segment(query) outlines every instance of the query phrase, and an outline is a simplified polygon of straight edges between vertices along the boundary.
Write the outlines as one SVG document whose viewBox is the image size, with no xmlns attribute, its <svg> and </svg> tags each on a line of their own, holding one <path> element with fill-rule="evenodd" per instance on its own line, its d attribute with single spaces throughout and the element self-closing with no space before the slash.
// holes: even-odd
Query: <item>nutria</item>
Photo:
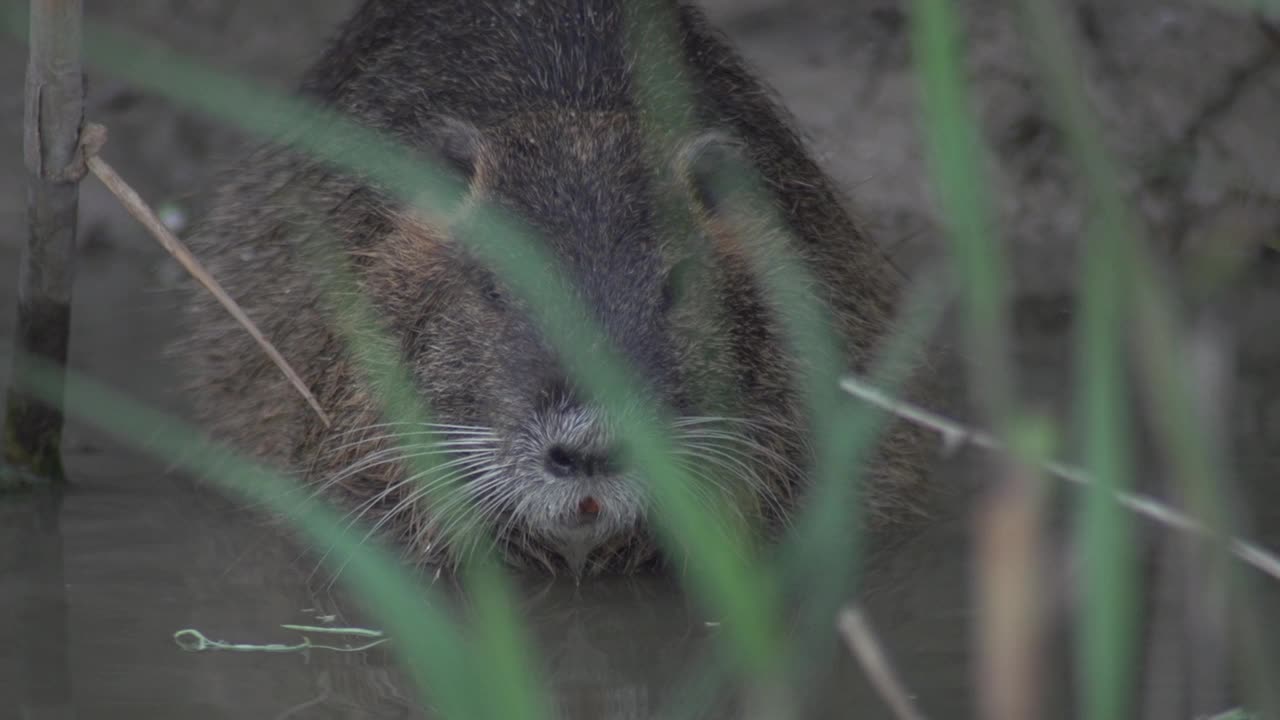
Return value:
<svg viewBox="0 0 1280 720">
<path fill-rule="evenodd" d="M 636 0 L 673 15 L 693 97 L 696 127 L 654 156 L 637 103 L 636 46 L 626 34 L 624 4 L 615 0 L 365 0 L 302 82 L 303 95 L 439 160 L 469 188 L 465 207 L 497 206 L 513 212 L 538 231 L 606 333 L 674 414 L 677 441 L 718 474 L 694 473 L 709 485 L 739 484 L 766 529 L 784 525 L 804 484 L 808 442 L 783 333 L 731 227 L 702 158 L 735 151 L 757 172 L 832 312 L 851 368 L 862 369 L 887 330 L 898 292 L 892 271 L 850 215 L 832 182 L 809 156 L 785 112 L 698 10 L 682 0 Z M 213 210 L 192 233 L 191 247 L 303 376 L 334 421 L 327 429 L 240 327 L 200 289 L 190 296 L 187 336 L 179 346 L 199 414 L 214 434 L 301 477 L 396 539 L 418 561 L 447 564 L 460 554 L 441 539 L 441 526 L 465 522 L 463 506 L 494 521 L 496 545 L 512 565 L 584 574 L 649 566 L 662 559 L 649 529 L 645 483 L 619 466 L 609 425 L 574 386 L 520 302 L 451 234 L 452 224 L 421 220 L 369 183 L 271 143 L 253 152 L 215 196 Z M 404 432 L 390 432 L 333 324 L 307 255 L 321 232 L 338 240 L 437 424 Z M 892 521 L 917 510 L 925 436 L 896 424 L 883 439 L 863 496 L 873 521 Z M 472 503 L 433 509 L 419 500 L 394 444 L 397 439 L 444 440 Z M 658 208 L 687 208 L 687 225 Z"/>
</svg>

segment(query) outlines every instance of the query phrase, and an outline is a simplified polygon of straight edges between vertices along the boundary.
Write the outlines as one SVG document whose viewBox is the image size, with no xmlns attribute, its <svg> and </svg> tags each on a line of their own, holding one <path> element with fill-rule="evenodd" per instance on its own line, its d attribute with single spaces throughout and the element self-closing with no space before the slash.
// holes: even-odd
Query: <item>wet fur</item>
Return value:
<svg viewBox="0 0 1280 720">
<path fill-rule="evenodd" d="M 644 147 L 620 3 L 606 0 L 371 0 L 363 4 L 303 80 L 302 93 L 455 167 L 470 181 L 473 196 L 527 216 L 567 265 L 583 299 L 605 320 L 605 329 L 676 410 L 698 411 L 702 388 L 732 378 L 741 415 L 761 421 L 744 431 L 755 445 L 746 458 L 769 485 L 754 511 L 772 528 L 783 526 L 802 490 L 806 437 L 789 376 L 794 367 L 754 280 L 735 226 L 701 201 L 682 163 L 688 143 L 657 159 Z M 203 291 L 193 287 L 187 304 L 189 335 L 177 346 L 201 417 L 216 435 L 300 476 L 374 523 L 396 510 L 380 528 L 401 540 L 415 561 L 449 562 L 466 549 L 443 547 L 433 508 L 404 501 L 406 465 L 394 460 L 393 439 L 333 325 L 322 287 L 310 273 L 324 259 L 314 251 L 326 238 L 336 241 L 358 269 L 357 280 L 397 346 L 386 350 L 405 361 L 437 418 L 492 428 L 492 419 L 526 412 L 530 383 L 560 383 L 558 365 L 544 344 L 487 304 L 486 293 L 518 305 L 450 236 L 450 219 L 416 217 L 374 188 L 278 144 L 255 150 L 217 191 L 213 209 L 188 240 L 196 253 L 301 373 L 336 423 L 326 430 L 250 339 Z M 856 224 L 836 190 L 791 129 L 790 118 L 696 9 L 685 3 L 661 4 L 676 9 L 700 130 L 732 136 L 762 177 L 841 330 L 850 367 L 862 370 L 889 326 L 897 290 L 891 270 Z M 684 197 L 713 258 L 696 307 L 710 314 L 657 320 L 644 301 L 681 252 L 663 239 L 680 233 L 654 210 L 654 197 Z M 899 423 L 881 445 L 864 494 L 874 526 L 917 514 L 922 506 L 924 435 Z M 581 571 L 634 570 L 656 559 L 641 512 L 612 518 L 614 537 Z M 519 518 L 506 517 L 503 547 L 512 563 L 557 572 L 565 565 Z M 607 508 L 636 501 L 618 495 Z"/>
</svg>

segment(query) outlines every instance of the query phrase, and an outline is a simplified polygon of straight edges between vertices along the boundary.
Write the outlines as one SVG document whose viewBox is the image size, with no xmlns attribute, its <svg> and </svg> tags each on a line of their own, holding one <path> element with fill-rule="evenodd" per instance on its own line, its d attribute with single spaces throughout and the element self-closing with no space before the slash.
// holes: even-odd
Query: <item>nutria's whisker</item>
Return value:
<svg viewBox="0 0 1280 720">
<path fill-rule="evenodd" d="M 685 431 L 682 437 L 693 439 L 716 439 L 748 446 L 752 450 L 762 453 L 781 464 L 782 467 L 793 472 L 798 476 L 802 476 L 804 472 L 795 462 L 786 457 L 776 449 L 760 442 L 751 437 L 736 433 L 700 428 L 696 430 Z M 769 432 L 766 428 L 761 429 Z"/>
<path fill-rule="evenodd" d="M 350 529 L 357 523 L 375 506 L 401 488 L 414 482 L 421 474 L 406 477 L 388 485 L 388 487 L 349 511 L 343 516 L 343 520 L 350 519 L 345 528 Z M 468 457 L 463 457 L 437 466 L 436 471 L 451 470 L 449 472 L 437 477 L 438 482 L 454 479 L 459 476 L 464 476 L 476 466 L 483 464 L 484 460 Z M 388 517 L 396 513 L 394 508 L 385 515 L 383 521 Z M 320 563 L 327 557 L 328 551 L 320 559 Z M 370 536 L 366 533 L 365 540 Z"/>
<path fill-rule="evenodd" d="M 353 434 L 373 432 L 376 428 L 390 426 L 390 422 L 364 426 L 333 435 L 325 440 L 313 456 L 307 474 L 311 474 L 322 459 L 331 458 L 357 447 L 389 440 L 415 438 L 419 438 L 425 435 L 439 435 L 446 439 L 431 443 L 416 441 L 411 444 L 417 446 L 430 445 L 449 447 L 460 437 L 464 440 L 470 438 L 495 438 L 489 431 L 464 431 L 450 430 L 441 432 L 429 429 L 420 429 L 415 432 L 386 433 L 365 437 L 336 446 L 326 451 L 325 446 L 336 440 L 349 437 Z M 391 448 L 383 448 L 387 451 L 409 443 L 393 443 Z M 423 428 L 420 423 L 411 423 L 415 428 Z"/>
<path fill-rule="evenodd" d="M 724 487 L 720 485 L 714 478 L 706 477 L 704 483 L 694 483 L 690 489 L 690 498 L 699 504 L 709 517 L 717 517 L 723 512 L 727 493 Z M 742 517 L 741 508 L 737 507 L 737 503 L 728 503 L 738 517 Z"/>
<path fill-rule="evenodd" d="M 350 463 L 335 470 L 322 483 L 328 487 L 379 468 L 397 464 L 416 465 L 415 461 L 423 461 L 428 458 L 438 457 L 483 455 L 491 451 L 489 446 L 484 445 L 469 447 L 442 447 L 434 445 L 420 445 L 416 447 L 390 447 L 355 456 Z M 414 467 L 420 472 L 422 468 Z"/>
<path fill-rule="evenodd" d="M 717 460 L 722 466 L 728 463 L 726 470 L 735 471 L 758 492 L 769 495 L 765 499 L 775 504 L 775 509 L 782 510 L 786 507 L 784 500 L 790 500 L 792 483 L 799 483 L 805 475 L 797 466 L 770 449 L 751 443 L 732 445 L 686 440 L 684 444 L 691 449 L 707 453 L 703 460 Z M 765 480 L 766 472 L 772 480 Z"/>
<path fill-rule="evenodd" d="M 741 425 L 751 430 L 764 433 L 786 445 L 797 444 L 805 448 L 810 448 L 810 437 L 794 434 L 793 420 L 783 421 L 776 418 L 745 418 L 723 417 L 718 420 L 727 425 Z"/>
<path fill-rule="evenodd" d="M 402 504 L 415 503 L 434 492 L 447 483 L 455 484 L 452 494 L 444 498 L 436 512 L 442 514 L 454 504 L 465 501 L 472 492 L 473 485 L 484 480 L 491 472 L 492 458 L 486 455 L 474 460 L 466 466 L 466 474 L 460 478 L 456 477 L 440 476 L 432 478 L 426 482 L 421 482 L 421 476 L 417 478 L 418 485 L 407 497 L 402 500 Z"/>
<path fill-rule="evenodd" d="M 482 467 L 478 473 L 464 486 L 459 488 L 459 491 L 432 508 L 433 515 L 441 519 L 450 516 L 458 507 L 469 511 L 473 506 L 469 504 L 491 487 L 500 485 L 503 474 L 503 468 L 489 463 L 486 467 Z M 452 529 L 448 524 L 440 527 L 442 532 Z"/>
<path fill-rule="evenodd" d="M 341 432 L 330 434 L 321 445 L 322 450 L 327 448 L 330 455 L 342 450 L 379 441 L 401 438 L 415 438 L 425 436 L 438 436 L 447 440 L 471 438 L 496 438 L 491 429 L 456 426 L 434 427 L 428 424 L 418 423 L 376 423 L 352 428 Z M 383 432 L 391 428 L 405 428 L 405 430 Z M 353 435 L 364 435 L 354 440 L 349 440 Z M 339 441 L 345 441 L 335 445 Z"/>
<path fill-rule="evenodd" d="M 381 518 L 374 523 L 363 540 L 366 540 L 379 530 L 389 521 L 399 515 L 416 507 L 419 501 L 429 493 L 426 489 L 415 489 L 399 501 L 391 508 L 383 514 Z M 470 473 L 469 469 L 464 469 L 438 478 L 439 483 L 454 482 L 461 478 L 466 478 Z"/>
<path fill-rule="evenodd" d="M 477 426 L 449 423 L 440 423 L 413 421 L 388 421 L 384 422 L 373 423 L 356 426 L 342 431 L 333 433 L 333 437 L 341 437 L 356 433 L 393 427 L 433 428 L 453 430 L 474 431 L 479 433 L 492 432 L 491 428 L 483 426 Z"/>
<path fill-rule="evenodd" d="M 510 485 L 491 495 L 476 507 L 482 522 L 491 522 L 496 524 L 501 520 L 501 529 L 493 534 L 493 542 L 498 543 L 512 530 L 518 515 L 510 510 L 512 503 L 520 494 L 518 488 Z M 481 488 L 477 488 L 478 493 Z"/>
<path fill-rule="evenodd" d="M 367 530 L 360 542 L 367 542 L 373 537 L 389 522 L 403 513 L 416 509 L 421 498 L 425 496 L 432 487 L 451 482 L 465 483 L 467 479 L 483 469 L 487 459 L 464 458 L 438 466 L 437 471 L 454 465 L 452 472 L 436 476 L 429 482 L 417 488 L 387 511 Z M 400 488 L 420 480 L 422 473 L 402 479 L 380 495 L 385 496 L 393 489 Z M 364 512 L 352 519 L 346 527 L 351 528 L 374 505 L 366 502 Z M 346 563 L 334 574 L 329 583 L 336 581 Z"/>
<path fill-rule="evenodd" d="M 486 544 L 491 548 L 497 547 L 499 542 L 499 536 L 482 534 L 476 530 L 491 519 L 489 513 L 477 510 L 471 514 L 469 522 L 458 530 L 458 535 L 466 540 L 466 544 L 458 556 L 458 562 L 464 564 L 478 551 L 482 544 Z"/>
<path fill-rule="evenodd" d="M 500 510 L 504 504 L 518 494 L 519 488 L 506 483 L 500 473 L 494 473 L 490 476 L 477 481 L 468 489 L 472 500 L 480 500 L 472 506 L 475 512 L 483 518 Z M 500 492 L 490 494 L 489 491 L 495 487 L 500 489 Z"/>
<path fill-rule="evenodd" d="M 724 470 L 733 475 L 734 479 L 745 481 L 751 491 L 762 498 L 769 507 L 781 518 L 786 517 L 786 506 L 779 498 L 776 491 L 746 461 L 719 447 L 696 444 L 687 444 L 688 451 L 678 451 L 679 454 L 688 458 L 684 463 L 693 472 L 692 467 L 698 466 L 689 464 L 687 460 L 699 460 Z M 714 475 L 708 479 L 703 471 L 699 471 L 699 477 L 716 484 L 722 493 L 729 491 Z"/>
<path fill-rule="evenodd" d="M 366 472 L 377 467 L 440 455 L 474 453 L 479 454 L 488 452 L 487 448 L 481 447 L 465 450 L 435 447 L 417 452 L 409 452 L 409 448 L 394 447 L 381 450 L 362 456 L 351 464 L 333 474 L 323 482 L 324 487 L 331 487 L 358 474 Z"/>
<path fill-rule="evenodd" d="M 458 438 L 491 438 L 496 437 L 492 431 L 455 429 L 425 428 L 420 426 L 413 430 L 397 431 L 367 435 L 349 442 L 356 444 L 368 442 L 378 439 L 386 439 L 402 437 L 420 437 L 424 435 L 430 435 L 453 439 Z M 335 440 L 348 438 L 355 433 L 348 432 L 334 437 Z M 366 428 L 360 432 L 377 432 L 388 428 Z"/>
<path fill-rule="evenodd" d="M 439 508 L 431 508 L 434 518 L 448 518 L 444 525 L 440 525 L 436 535 L 451 542 L 454 538 L 472 536 L 469 546 L 457 554 L 457 561 L 465 560 L 466 552 L 478 541 L 478 533 L 473 532 L 477 526 L 485 520 L 485 514 L 472 502 L 479 495 L 494 487 L 499 487 L 502 491 L 495 496 L 498 507 L 518 493 L 518 488 L 504 483 L 504 469 L 499 467 L 491 469 L 468 484 L 466 490 L 449 499 Z"/>
<path fill-rule="evenodd" d="M 753 469 L 752 458 L 771 462 L 783 477 L 790 477 L 798 481 L 806 475 L 802 468 L 775 448 L 750 435 L 706 426 L 713 420 L 727 424 L 735 422 L 770 432 L 762 423 L 731 418 L 699 418 L 699 426 L 682 430 L 678 439 L 691 446 L 704 446 L 703 441 L 712 441 L 717 451 L 733 456 L 734 462 L 749 480 L 760 480 L 760 472 L 758 468 Z M 757 488 L 763 490 L 767 489 L 776 494 L 785 488 L 785 483 L 781 488 L 761 481 Z"/>
<path fill-rule="evenodd" d="M 362 516 L 365 510 L 372 507 L 402 488 L 419 482 L 425 473 L 421 472 L 390 483 L 386 488 L 363 503 L 357 508 Z M 481 466 L 489 460 L 485 457 L 475 457 L 468 455 L 436 466 L 432 469 L 433 473 L 444 473 L 459 468 L 464 472 L 474 467 Z M 417 489 L 413 492 L 427 492 L 433 487 L 453 479 L 459 472 L 450 472 L 445 474 L 438 475 L 426 484 L 425 488 Z"/>
<path fill-rule="evenodd" d="M 332 450 L 339 450 L 381 440 L 388 440 L 400 438 L 419 437 L 426 435 L 437 436 L 451 440 L 472 438 L 479 439 L 496 439 L 496 435 L 491 429 L 481 428 L 438 428 L 416 423 L 407 423 L 402 426 L 414 428 L 410 431 L 378 432 L 400 424 L 383 423 L 375 425 L 369 425 L 335 434 L 328 439 L 326 443 L 347 438 L 358 433 L 375 433 L 335 446 Z"/>
<path fill-rule="evenodd" d="M 740 520 L 745 520 L 745 515 L 737 503 L 716 502 L 729 496 L 728 488 L 703 465 L 680 463 L 683 470 L 694 479 L 700 481 L 694 484 L 691 489 L 694 499 L 707 510 L 714 514 L 718 514 L 727 505 Z"/>
<path fill-rule="evenodd" d="M 489 451 L 484 449 L 462 451 L 433 449 L 433 450 L 400 454 L 383 455 L 386 451 L 379 452 L 379 458 L 371 461 L 367 455 L 333 476 L 319 482 L 311 493 L 312 499 L 329 489 L 338 487 L 346 480 L 354 475 L 385 466 L 397 464 L 400 462 L 438 455 L 458 455 L 457 459 L 448 461 L 433 468 L 437 470 L 448 468 L 459 462 L 482 461 Z M 382 497 L 387 493 L 386 489 L 374 498 Z M 410 478 L 415 479 L 421 477 L 421 473 Z M 403 481 L 392 486 L 397 488 Z"/>
<path fill-rule="evenodd" d="M 746 419 L 721 416 L 694 416 L 686 415 L 675 418 L 671 424 L 676 428 L 682 428 L 710 424 L 726 424 L 735 422 L 744 423 L 751 422 Z"/>
<path fill-rule="evenodd" d="M 375 443 L 382 443 L 386 441 L 401 441 L 431 435 L 440 435 L 435 431 L 415 432 L 377 435 L 337 446 L 328 451 L 328 455 L 332 456 L 359 446 Z M 496 440 L 496 436 L 486 437 L 468 435 L 458 439 L 440 440 L 423 442 L 415 440 L 414 445 L 428 445 L 440 448 L 463 447 L 476 445 L 491 444 Z M 402 446 L 406 443 L 390 443 L 395 446 Z"/>
<path fill-rule="evenodd" d="M 413 486 L 408 495 L 399 500 L 397 508 L 415 502 L 437 491 L 443 486 L 453 485 L 453 495 L 445 499 L 445 503 L 463 492 L 466 485 L 474 482 L 474 478 L 483 475 L 492 463 L 491 452 L 477 452 L 468 455 L 450 463 L 411 475 L 400 481 L 399 486 Z M 450 467 L 461 467 L 461 474 L 456 472 L 444 473 L 438 472 Z"/>
<path fill-rule="evenodd" d="M 506 545 L 513 542 L 513 537 L 517 532 L 516 524 L 518 520 L 518 516 L 514 513 L 507 512 L 506 516 L 494 536 L 494 542 Z"/>
</svg>

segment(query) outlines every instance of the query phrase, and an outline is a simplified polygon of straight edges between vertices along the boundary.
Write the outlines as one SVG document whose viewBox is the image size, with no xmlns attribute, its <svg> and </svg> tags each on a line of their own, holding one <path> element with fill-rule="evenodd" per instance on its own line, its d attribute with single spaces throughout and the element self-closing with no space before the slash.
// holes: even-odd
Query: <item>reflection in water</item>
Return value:
<svg viewBox="0 0 1280 720">
<path fill-rule="evenodd" d="M 526 617 L 536 633 L 544 658 L 544 673 L 556 692 L 564 718 L 646 718 L 655 716 L 665 706 L 669 688 L 692 669 L 689 664 L 703 656 L 714 629 L 669 579 L 646 577 L 608 579 L 579 586 L 567 581 L 542 584 L 531 596 L 526 607 Z"/>
<path fill-rule="evenodd" d="M 68 659 L 68 603 L 64 577 L 63 544 L 60 521 L 63 493 L 57 490 L 41 491 L 0 500 L 0 581 L 0 615 L 16 635 L 2 634 L 4 646 L 17 650 L 11 658 L 0 657 L 3 677 L 14 679 L 17 686 L 0 691 L 0 697 L 16 700 L 19 716 L 25 718 L 57 718 L 73 716 L 71 671 Z"/>
<path fill-rule="evenodd" d="M 315 561 L 265 523 L 213 495 L 174 478 L 162 478 L 147 461 L 108 453 L 68 462 L 78 487 L 63 499 L 43 495 L 12 499 L 3 504 L 3 574 L 0 578 L 0 611 L 6 619 L 0 657 L 4 698 L 17 698 L 39 718 L 72 711 L 88 717 L 337 717 L 392 718 L 419 717 L 416 693 L 382 647 L 358 655 L 315 651 L 305 654 L 182 652 L 172 639 L 174 631 L 193 627 L 210 638 L 243 643 L 297 642 L 297 636 L 278 627 L 282 623 L 316 624 L 318 616 L 333 615 L 337 624 L 368 626 L 351 594 L 315 570 Z M 523 608 L 544 659 L 543 670 L 561 698 L 565 718 L 648 718 L 660 709 L 666 688 L 700 655 L 713 630 L 670 582 L 657 577 L 608 580 L 577 587 L 571 582 L 529 578 L 522 587 Z"/>
<path fill-rule="evenodd" d="M 417 709 L 417 694 L 383 647 L 355 655 L 320 651 L 286 654 L 181 651 L 172 639 L 174 631 L 193 627 L 210 638 L 243 643 L 297 642 L 297 636 L 278 627 L 283 623 L 316 624 L 318 616 L 332 615 L 339 625 L 370 626 L 347 589 L 315 570 L 315 556 L 302 552 L 266 522 L 177 478 L 165 478 L 145 459 L 111 452 L 70 458 L 68 466 L 78 486 L 63 499 L 47 496 L 12 499 L 3 505 L 3 574 L 0 578 L 0 613 L 19 622 L 5 624 L 0 656 L 5 698 L 14 698 L 46 718 L 71 713 L 98 718 L 244 717 L 401 718 L 430 716 Z M 521 611 L 533 633 L 545 678 L 551 683 L 563 718 L 623 719 L 656 717 L 695 673 L 702 672 L 719 628 L 671 581 L 662 577 L 605 578 L 578 586 L 570 580 L 520 579 Z M 857 681 L 858 671 L 845 661 L 834 668 L 821 707 L 865 708 L 864 717 L 882 717 L 880 703 Z M 443 577 L 435 583 L 455 602 L 462 601 Z M 731 703 L 701 717 L 733 717 Z"/>
</svg>

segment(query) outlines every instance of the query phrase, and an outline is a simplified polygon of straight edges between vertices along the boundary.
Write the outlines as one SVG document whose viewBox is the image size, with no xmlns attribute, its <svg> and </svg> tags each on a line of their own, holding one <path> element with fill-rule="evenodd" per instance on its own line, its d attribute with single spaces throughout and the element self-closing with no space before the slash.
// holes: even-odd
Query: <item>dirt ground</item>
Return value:
<svg viewBox="0 0 1280 720">
<path fill-rule="evenodd" d="M 1058 0 L 1083 56 L 1095 105 L 1104 120 L 1109 146 L 1126 169 L 1125 184 L 1160 247 L 1173 251 L 1230 227 L 1260 239 L 1280 237 L 1280 27 L 1270 26 L 1207 0 Z M 705 0 L 708 11 L 793 112 L 820 159 L 842 184 L 882 245 L 907 274 L 945 252 L 916 118 L 918 95 L 912 71 L 905 0 Z M 1088 214 L 1072 181 L 1062 138 L 1051 125 L 1010 1 L 963 0 L 968 61 L 996 185 L 1002 236 L 1011 249 L 1016 275 L 1019 362 L 1028 395 L 1060 406 L 1064 392 L 1077 251 Z M 71 364 L 165 407 L 181 407 L 159 359 L 160 342 L 171 329 L 171 300 L 163 293 L 178 268 L 98 183 L 83 184 Z M 255 0 L 135 0 L 127 3 L 85 3 L 90 19 L 128 28 L 216 67 L 286 89 L 322 46 L 327 34 L 356 4 L 353 0 Z M 147 200 L 197 211 L 209 172 L 240 150 L 238 133 L 89 67 L 89 118 L 110 128 L 104 156 Z M 1227 314 L 1239 343 L 1231 427 L 1236 472 L 1255 489 L 1272 485 L 1280 460 L 1280 261 L 1262 259 L 1237 289 Z M 18 251 L 25 238 L 21 89 L 26 47 L 6 41 L 0 50 L 0 137 L 0 339 L 0 377 L 7 377 Z M 1280 528 L 1280 504 L 1274 490 L 1252 508 L 1260 527 Z"/>
</svg>

